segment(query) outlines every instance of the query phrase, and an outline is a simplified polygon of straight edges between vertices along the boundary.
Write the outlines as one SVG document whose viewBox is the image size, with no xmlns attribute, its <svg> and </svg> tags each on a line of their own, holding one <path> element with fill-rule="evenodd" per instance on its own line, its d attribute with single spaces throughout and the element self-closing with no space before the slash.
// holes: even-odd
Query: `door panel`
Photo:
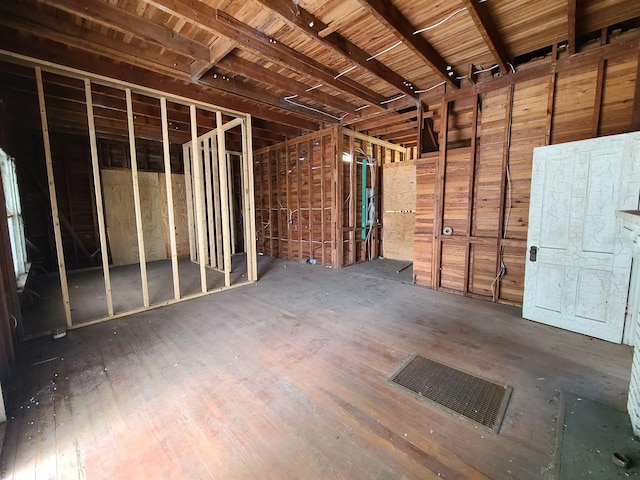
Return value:
<svg viewBox="0 0 640 480">
<path fill-rule="evenodd" d="M 640 133 L 627 134 L 543 147 L 534 150 L 528 241 L 528 253 L 532 247 L 538 248 L 535 261 L 527 255 L 523 317 L 543 323 L 619 343 L 622 339 L 631 261 L 631 253 L 618 237 L 620 225 L 615 216 L 615 210 L 637 209 L 640 190 Z"/>
</svg>

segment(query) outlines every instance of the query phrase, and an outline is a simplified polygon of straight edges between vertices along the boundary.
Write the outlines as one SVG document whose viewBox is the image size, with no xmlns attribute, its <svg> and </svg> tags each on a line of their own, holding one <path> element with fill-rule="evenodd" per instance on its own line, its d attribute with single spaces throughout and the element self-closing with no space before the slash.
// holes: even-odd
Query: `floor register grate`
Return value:
<svg viewBox="0 0 640 480">
<path fill-rule="evenodd" d="M 405 365 L 390 378 L 392 382 L 399 385 L 423 398 L 435 403 L 456 415 L 460 415 L 480 424 L 498 434 L 512 391 L 511 387 L 497 384 L 416 354 L 411 357 Z"/>
</svg>

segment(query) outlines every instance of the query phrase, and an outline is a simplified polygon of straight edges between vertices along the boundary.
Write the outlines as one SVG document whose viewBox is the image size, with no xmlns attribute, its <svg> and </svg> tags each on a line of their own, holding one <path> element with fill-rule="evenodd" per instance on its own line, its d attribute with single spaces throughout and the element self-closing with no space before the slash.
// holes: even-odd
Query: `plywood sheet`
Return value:
<svg viewBox="0 0 640 480">
<path fill-rule="evenodd" d="M 132 264 L 139 262 L 132 183 L 130 170 L 116 170 L 102 169 L 102 177 L 107 230 L 113 266 Z M 147 172 L 138 172 L 143 230 L 146 258 L 148 262 L 167 258 L 164 239 L 159 190 L 164 185 L 159 185 L 159 173 Z"/>
<path fill-rule="evenodd" d="M 414 162 L 408 161 L 384 165 L 383 170 L 383 188 L 382 192 L 383 208 L 383 254 L 386 258 L 409 261 L 413 261 L 413 252 L 416 200 L 416 167 Z"/>
<path fill-rule="evenodd" d="M 174 217 L 176 234 L 177 256 L 189 256 L 188 220 L 187 216 L 185 179 L 183 174 L 172 174 L 172 186 Z M 166 248 L 166 258 L 170 258 L 170 244 L 165 179 L 165 173 L 159 173 L 159 191 L 163 230 L 163 236 Z"/>
</svg>

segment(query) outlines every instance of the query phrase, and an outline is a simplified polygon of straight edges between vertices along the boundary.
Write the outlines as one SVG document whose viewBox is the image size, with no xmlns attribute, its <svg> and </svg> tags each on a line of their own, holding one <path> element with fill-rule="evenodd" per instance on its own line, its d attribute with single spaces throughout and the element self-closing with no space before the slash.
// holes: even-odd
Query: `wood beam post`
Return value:
<svg viewBox="0 0 640 480">
<path fill-rule="evenodd" d="M 637 67 L 635 81 L 635 86 L 632 111 L 633 111 L 630 131 L 636 131 L 640 130 L 640 51 L 638 51 L 637 57 Z"/>
<path fill-rule="evenodd" d="M 569 55 L 574 55 L 577 51 L 577 27 L 576 23 L 577 7 L 577 0 L 567 0 L 567 27 L 568 49 Z"/>
<path fill-rule="evenodd" d="M 552 50 L 552 59 L 551 70 L 548 89 L 548 97 L 546 114 L 545 137 L 545 145 L 549 145 L 552 141 L 553 125 L 553 115 L 555 99 L 556 82 L 557 76 L 556 70 L 557 54 L 557 44 L 554 44 Z"/>
<path fill-rule="evenodd" d="M 469 176 L 467 204 L 467 226 L 465 250 L 464 285 L 464 294 L 468 293 L 469 289 L 471 256 L 471 238 L 473 235 L 473 222 L 474 204 L 476 180 L 475 177 L 477 162 L 477 140 L 480 103 L 480 96 L 475 94 L 473 112 L 471 130 L 471 156 L 470 163 L 471 167 Z"/>
<path fill-rule="evenodd" d="M 449 103 L 443 96 L 440 109 L 440 128 L 439 151 L 438 162 L 436 166 L 435 178 L 436 184 L 434 190 L 435 197 L 434 208 L 434 227 L 432 269 L 432 285 L 434 290 L 439 290 L 441 281 L 441 274 L 442 234 L 444 206 L 444 198 L 446 175 L 446 165 L 448 148 Z"/>
</svg>

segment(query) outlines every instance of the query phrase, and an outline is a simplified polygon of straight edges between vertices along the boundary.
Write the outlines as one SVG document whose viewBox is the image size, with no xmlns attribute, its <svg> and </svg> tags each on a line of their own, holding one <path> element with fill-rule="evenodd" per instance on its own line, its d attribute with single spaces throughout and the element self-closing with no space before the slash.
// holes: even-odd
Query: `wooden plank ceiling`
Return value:
<svg viewBox="0 0 640 480">
<path fill-rule="evenodd" d="M 489 75 L 509 75 L 518 58 L 560 42 L 567 42 L 570 53 L 587 33 L 640 18 L 640 2 L 633 0 L 462 0 L 435 2 L 420 0 L 7 0 L 0 2 L 0 49 L 11 51 L 177 93 L 253 114 L 256 118 L 255 145 L 271 144 L 340 121 L 358 126 L 357 119 L 388 111 L 389 118 L 408 121 L 400 107 L 416 108 L 419 92 L 434 88 L 452 90 L 468 87 L 470 71 L 493 68 Z M 33 102 L 28 72 L 1 64 L 0 95 L 10 103 Z M 72 99 L 76 89 L 56 83 L 61 117 L 73 106 L 64 107 L 65 88 Z M 116 132 L 120 124 L 109 127 Z"/>
</svg>

